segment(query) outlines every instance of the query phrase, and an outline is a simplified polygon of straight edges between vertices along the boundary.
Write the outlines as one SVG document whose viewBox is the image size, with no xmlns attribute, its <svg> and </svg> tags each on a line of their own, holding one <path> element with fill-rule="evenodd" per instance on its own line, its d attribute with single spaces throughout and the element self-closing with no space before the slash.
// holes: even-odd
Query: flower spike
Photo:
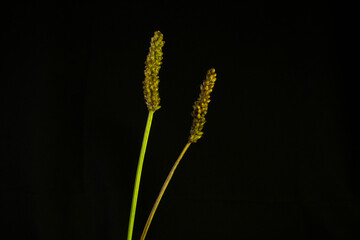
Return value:
<svg viewBox="0 0 360 240">
<path fill-rule="evenodd" d="M 202 130 L 205 123 L 206 122 L 205 117 L 206 114 L 208 109 L 208 104 L 210 101 L 210 94 L 212 91 L 216 80 L 216 76 L 215 69 L 213 68 L 209 70 L 208 71 L 206 77 L 206 78 L 200 86 L 200 93 L 199 98 L 195 102 L 193 106 L 193 113 L 192 111 L 193 122 L 190 133 L 189 142 L 195 143 L 199 139 L 200 139 L 203 134 Z"/>
<path fill-rule="evenodd" d="M 159 86 L 159 78 L 158 74 L 162 63 L 163 56 L 162 47 L 164 46 L 163 35 L 160 31 L 156 31 L 151 39 L 149 51 L 147 58 L 145 62 L 145 72 L 144 70 L 145 79 L 143 82 L 144 98 L 145 98 L 148 110 L 154 112 L 160 108 L 160 100 L 158 88 Z"/>
</svg>

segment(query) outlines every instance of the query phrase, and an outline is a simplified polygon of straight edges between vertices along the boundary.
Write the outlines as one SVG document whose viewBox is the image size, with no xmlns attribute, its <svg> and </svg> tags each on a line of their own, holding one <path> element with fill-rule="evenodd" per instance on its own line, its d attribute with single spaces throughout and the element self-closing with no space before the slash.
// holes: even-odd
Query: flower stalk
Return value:
<svg viewBox="0 0 360 240">
<path fill-rule="evenodd" d="M 158 74 L 161 66 L 163 57 L 162 48 L 164 45 L 163 36 L 160 31 L 156 31 L 151 39 L 149 51 L 147 58 L 145 62 L 145 72 L 144 70 L 145 79 L 143 82 L 144 97 L 149 112 L 140 153 L 134 186 L 133 195 L 130 214 L 129 220 L 127 240 L 132 240 L 133 231 L 138 197 L 139 190 L 142 170 L 148 140 L 152 121 L 154 112 L 160 108 L 160 100 L 158 88 L 159 86 L 159 78 Z"/>
</svg>

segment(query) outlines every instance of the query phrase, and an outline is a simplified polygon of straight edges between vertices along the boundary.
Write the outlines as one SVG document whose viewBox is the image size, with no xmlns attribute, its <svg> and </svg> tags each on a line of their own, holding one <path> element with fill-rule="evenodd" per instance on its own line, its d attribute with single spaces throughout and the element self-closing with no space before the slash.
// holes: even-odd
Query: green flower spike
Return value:
<svg viewBox="0 0 360 240">
<path fill-rule="evenodd" d="M 145 62 L 145 72 L 144 70 L 145 79 L 143 82 L 144 98 L 145 98 L 147 107 L 149 111 L 142 144 L 139 158 L 134 187 L 133 196 L 130 215 L 129 219 L 128 232 L 127 240 L 132 240 L 136 209 L 139 189 L 143 164 L 150 130 L 154 112 L 160 108 L 159 104 L 160 100 L 158 89 L 159 83 L 159 76 L 158 76 L 162 61 L 163 57 L 162 48 L 164 45 L 163 36 L 160 31 L 156 31 L 151 39 L 149 51 L 147 58 Z"/>
</svg>

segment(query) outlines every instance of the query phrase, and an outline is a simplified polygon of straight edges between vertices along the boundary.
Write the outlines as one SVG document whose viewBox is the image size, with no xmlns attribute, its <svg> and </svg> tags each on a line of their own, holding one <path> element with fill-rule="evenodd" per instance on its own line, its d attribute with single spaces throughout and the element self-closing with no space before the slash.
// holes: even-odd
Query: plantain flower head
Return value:
<svg viewBox="0 0 360 240">
<path fill-rule="evenodd" d="M 198 98 L 195 102 L 193 106 L 193 110 L 192 114 L 193 120 L 192 126 L 190 132 L 189 142 L 195 143 L 199 139 L 200 139 L 203 134 L 202 130 L 205 123 L 206 122 L 205 117 L 206 114 L 208 109 L 208 104 L 210 101 L 210 94 L 212 91 L 216 80 L 216 76 L 215 69 L 213 68 L 209 70 L 208 71 L 206 77 L 206 78 L 200 86 L 200 94 Z"/>
<path fill-rule="evenodd" d="M 159 86 L 159 78 L 158 74 L 162 63 L 163 56 L 162 47 L 164 46 L 163 35 L 160 31 L 156 31 L 151 39 L 149 51 L 147 58 L 145 62 L 145 72 L 144 70 L 145 79 L 143 82 L 144 98 L 145 98 L 148 110 L 154 112 L 160 108 L 160 100 L 158 88 Z"/>
</svg>

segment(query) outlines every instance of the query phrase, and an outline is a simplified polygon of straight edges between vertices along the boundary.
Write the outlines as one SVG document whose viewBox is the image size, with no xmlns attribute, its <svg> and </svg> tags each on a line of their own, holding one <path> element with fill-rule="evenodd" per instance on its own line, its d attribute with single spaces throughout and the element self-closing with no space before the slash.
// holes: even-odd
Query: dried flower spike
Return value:
<svg viewBox="0 0 360 240">
<path fill-rule="evenodd" d="M 187 143 L 174 164 L 164 183 L 156 200 L 150 213 L 145 226 L 142 234 L 140 240 L 145 240 L 145 238 L 157 208 L 168 185 L 176 169 L 188 148 L 193 143 L 200 139 L 203 133 L 202 130 L 205 123 L 205 116 L 207 112 L 208 106 L 209 101 L 210 103 L 210 94 L 214 86 L 216 80 L 216 76 L 215 69 L 211 68 L 207 73 L 206 78 L 200 87 L 201 90 L 200 95 L 196 102 L 194 103 L 192 115 L 194 118 L 189 138 Z"/>
<path fill-rule="evenodd" d="M 212 91 L 216 80 L 216 76 L 215 69 L 213 68 L 209 70 L 208 71 L 206 77 L 206 78 L 200 86 L 200 93 L 199 98 L 195 102 L 193 106 L 193 111 L 192 113 L 193 121 L 190 133 L 189 142 L 193 143 L 197 142 L 198 139 L 200 139 L 203 133 L 202 130 L 205 123 L 206 122 L 205 117 L 206 114 L 208 109 L 208 104 L 210 101 L 210 94 Z"/>
<path fill-rule="evenodd" d="M 160 100 L 158 88 L 159 84 L 159 78 L 158 74 L 161 66 L 163 57 L 162 48 L 164 46 L 163 35 L 160 31 L 156 31 L 151 39 L 149 51 L 147 58 L 145 62 L 145 69 L 144 73 L 145 75 L 145 79 L 143 82 L 144 98 L 145 98 L 148 110 L 154 112 L 160 108 Z"/>
</svg>

